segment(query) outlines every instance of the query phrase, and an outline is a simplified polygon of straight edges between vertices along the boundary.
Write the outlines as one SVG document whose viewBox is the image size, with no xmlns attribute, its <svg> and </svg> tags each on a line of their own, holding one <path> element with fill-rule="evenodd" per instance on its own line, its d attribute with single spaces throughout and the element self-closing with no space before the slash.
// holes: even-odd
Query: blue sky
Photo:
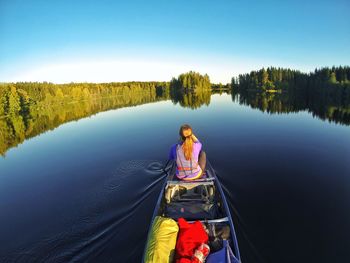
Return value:
<svg viewBox="0 0 350 263">
<path fill-rule="evenodd" d="M 0 0 L 0 81 L 49 81 L 57 83 L 75 81 L 87 81 L 98 82 L 140 80 L 167 80 L 187 70 L 193 70 L 209 74 L 213 82 L 229 82 L 232 76 L 269 66 L 278 66 L 310 71 L 317 67 L 350 64 L 350 2 L 342 0 L 326 1 L 219 1 L 175 1 L 79 1 L 36 1 Z"/>
</svg>

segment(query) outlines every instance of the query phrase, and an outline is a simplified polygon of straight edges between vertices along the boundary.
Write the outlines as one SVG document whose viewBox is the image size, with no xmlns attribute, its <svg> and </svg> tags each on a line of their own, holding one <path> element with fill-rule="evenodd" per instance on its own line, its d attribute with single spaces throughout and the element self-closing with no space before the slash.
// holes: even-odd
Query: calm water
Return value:
<svg viewBox="0 0 350 263">
<path fill-rule="evenodd" d="M 271 114 L 233 102 L 230 95 L 213 95 L 209 104 L 196 109 L 184 108 L 169 101 L 164 101 L 99 113 L 91 117 L 64 124 L 57 128 L 25 141 L 17 147 L 7 151 L 6 156 L 0 158 L 0 262 L 140 262 L 151 217 L 163 180 L 161 169 L 166 160 L 170 146 L 177 141 L 179 125 L 189 122 L 203 143 L 209 159 L 220 177 L 233 213 L 243 262 L 347 262 L 350 246 L 350 126 L 332 123 L 318 119 L 304 110 L 297 113 Z"/>
</svg>

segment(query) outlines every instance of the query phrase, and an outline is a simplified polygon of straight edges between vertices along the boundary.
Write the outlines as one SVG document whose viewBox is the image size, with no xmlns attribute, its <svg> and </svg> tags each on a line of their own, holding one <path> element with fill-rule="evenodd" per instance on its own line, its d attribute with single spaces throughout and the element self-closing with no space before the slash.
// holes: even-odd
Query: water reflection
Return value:
<svg viewBox="0 0 350 263">
<path fill-rule="evenodd" d="M 303 111 L 309 111 L 313 116 L 322 120 L 326 120 L 340 124 L 350 125 L 350 98 L 343 96 L 326 96 L 323 94 L 315 94 L 312 96 L 306 96 L 303 94 L 296 92 L 272 92 L 274 93 L 266 92 L 255 92 L 252 91 L 248 92 L 232 92 L 232 100 L 238 102 L 242 105 L 247 105 L 254 109 L 258 109 L 271 114 L 282 113 L 287 113 Z"/>
<path fill-rule="evenodd" d="M 166 101 L 120 110 L 113 110 L 66 125 L 26 143 L 21 147 L 8 153 L 7 158 L 0 158 L 0 244 L 0 262 L 72 262 L 140 262 L 152 214 L 164 178 L 161 173 L 170 146 L 176 141 L 179 124 L 186 120 L 195 127 L 207 150 L 209 157 L 223 185 L 232 213 L 244 262 L 284 262 L 288 261 L 323 262 L 346 262 L 348 249 L 348 237 L 343 234 L 349 232 L 349 145 L 348 126 L 330 124 L 311 118 L 309 113 L 275 115 L 280 110 L 300 110 L 283 94 L 264 93 L 250 96 L 251 101 L 258 101 L 255 109 L 233 103 L 230 95 L 212 96 L 208 107 L 204 106 L 196 110 L 182 110 L 179 102 L 175 107 L 169 97 Z M 140 104 L 163 99 L 162 94 L 168 90 L 159 88 L 157 92 L 140 95 L 120 96 L 118 102 L 99 100 L 71 103 L 64 116 L 76 118 L 116 106 L 127 107 L 130 99 Z M 51 105 L 50 113 L 32 109 L 28 123 L 32 122 L 37 132 L 50 129 L 46 121 L 52 121 L 64 107 Z M 259 103 L 265 107 L 273 115 L 260 113 Z M 24 113 L 18 122 L 25 126 Z M 298 248 L 291 253 L 291 248 L 295 247 L 295 240 L 298 240 Z M 244 93 L 233 98 L 243 100 Z M 262 104 L 263 95 L 268 103 Z"/>
<path fill-rule="evenodd" d="M 109 97 L 100 99 L 79 101 L 72 103 L 52 103 L 43 107 L 31 107 L 29 111 L 21 112 L 7 116 L 0 116 L 0 154 L 4 156 L 8 149 L 16 146 L 21 143 L 26 139 L 29 139 L 49 130 L 53 130 L 62 124 L 75 120 L 90 116 L 102 111 L 139 105 L 159 101 L 166 99 L 166 93 L 163 97 L 162 95 L 146 93 L 134 94 L 129 94 L 121 96 Z"/>
<path fill-rule="evenodd" d="M 194 109 L 200 108 L 201 106 L 206 105 L 208 106 L 210 104 L 210 100 L 211 96 L 212 93 L 210 89 L 206 89 L 208 90 L 192 91 L 184 91 L 186 92 L 174 90 L 170 94 L 171 99 L 174 104 L 175 104 L 179 103 L 182 107 Z"/>
<path fill-rule="evenodd" d="M 344 96 L 340 93 L 329 95 L 321 93 L 316 93 L 311 96 L 300 92 L 265 92 L 249 91 L 213 90 L 208 89 L 187 91 L 171 90 L 161 87 L 156 87 L 155 92 L 133 93 L 131 92 L 118 96 L 96 99 L 85 100 L 73 103 L 52 103 L 43 107 L 30 107 L 25 111 L 21 111 L 17 114 L 0 117 L 0 154 L 4 156 L 8 149 L 16 146 L 25 140 L 36 136 L 49 130 L 52 130 L 64 123 L 90 116 L 99 112 L 114 109 L 171 99 L 174 104 L 178 104 L 186 108 L 197 109 L 205 105 L 209 106 L 211 99 L 211 95 L 215 93 L 231 93 L 233 102 L 237 102 L 243 105 L 247 105 L 254 109 L 258 109 L 271 114 L 307 111 L 317 118 L 345 125 L 350 125 L 350 100 L 349 96 Z"/>
</svg>

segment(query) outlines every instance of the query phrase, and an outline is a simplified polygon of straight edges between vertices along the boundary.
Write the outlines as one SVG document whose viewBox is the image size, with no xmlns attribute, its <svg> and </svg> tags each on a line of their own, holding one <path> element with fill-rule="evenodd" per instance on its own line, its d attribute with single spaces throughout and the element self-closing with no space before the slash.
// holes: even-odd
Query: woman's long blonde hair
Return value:
<svg viewBox="0 0 350 263">
<path fill-rule="evenodd" d="M 192 137 L 192 129 L 190 125 L 186 124 L 185 124 L 180 127 L 179 134 L 183 142 L 182 147 L 186 160 L 190 160 L 192 158 L 193 146 L 194 141 Z"/>
</svg>

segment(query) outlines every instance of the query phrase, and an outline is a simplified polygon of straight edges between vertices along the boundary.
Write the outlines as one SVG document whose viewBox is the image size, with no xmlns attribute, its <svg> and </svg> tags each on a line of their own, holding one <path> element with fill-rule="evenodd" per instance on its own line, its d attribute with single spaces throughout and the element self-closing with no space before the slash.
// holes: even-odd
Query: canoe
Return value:
<svg viewBox="0 0 350 263">
<path fill-rule="evenodd" d="M 176 178 L 176 165 L 173 161 L 165 167 L 166 179 L 160 193 L 159 197 L 157 201 L 148 233 L 148 237 L 143 255 L 142 262 L 144 262 L 146 253 L 147 243 L 150 239 L 151 229 L 155 218 L 160 216 L 176 220 L 182 217 L 189 222 L 201 221 L 208 233 L 210 242 L 209 243 L 211 253 L 224 249 L 222 244 L 227 244 L 231 253 L 227 262 L 241 262 L 240 254 L 234 226 L 230 211 L 222 188 L 218 178 L 214 170 L 207 160 L 206 171 L 201 178 L 193 181 L 182 181 Z"/>
</svg>

